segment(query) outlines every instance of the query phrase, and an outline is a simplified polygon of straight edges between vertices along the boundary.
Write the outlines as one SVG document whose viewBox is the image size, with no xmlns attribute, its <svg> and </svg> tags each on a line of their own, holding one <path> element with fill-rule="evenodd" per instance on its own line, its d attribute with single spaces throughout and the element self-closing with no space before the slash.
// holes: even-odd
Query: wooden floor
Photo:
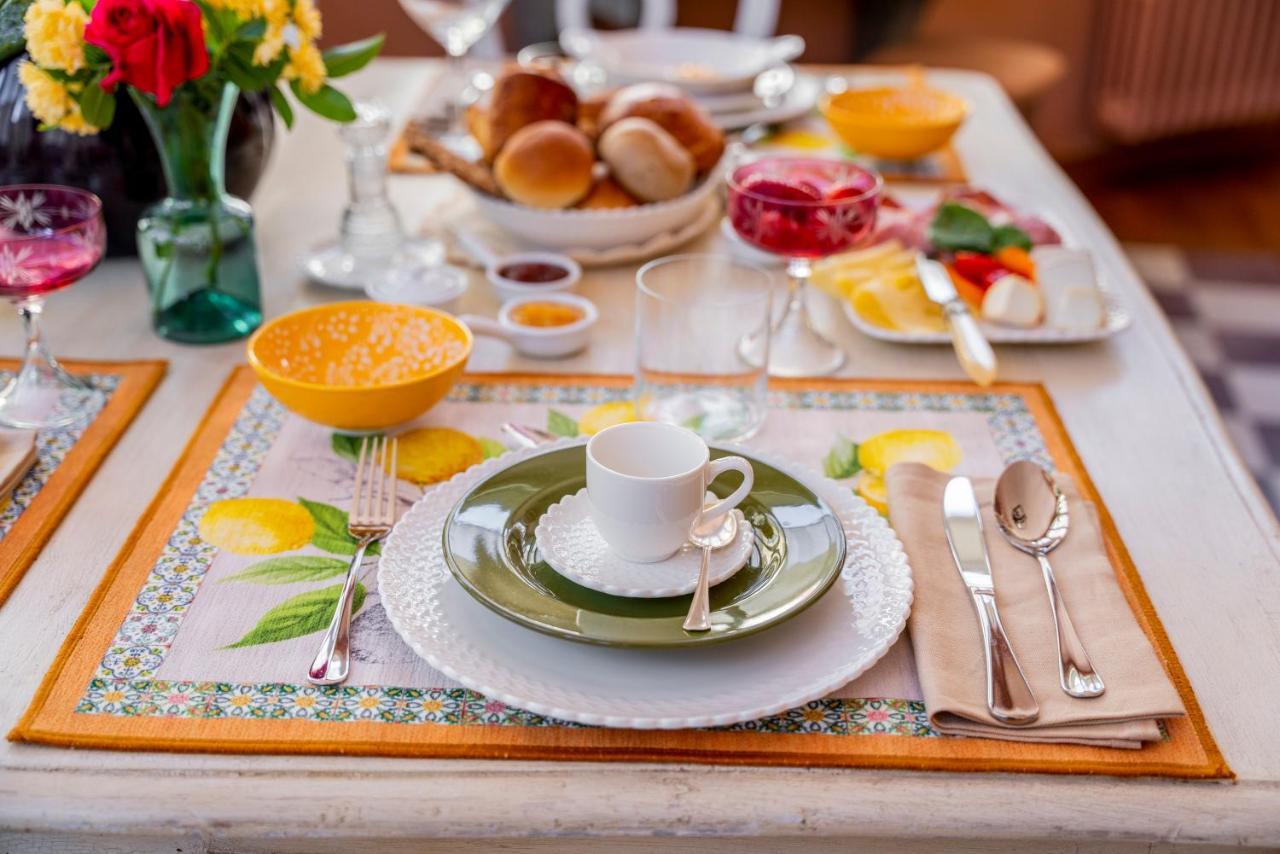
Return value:
<svg viewBox="0 0 1280 854">
<path fill-rule="evenodd" d="M 1143 164 L 1137 156 L 1113 156 L 1079 164 L 1069 164 L 1065 167 L 1121 242 L 1170 244 L 1189 249 L 1237 252 L 1280 251 L 1280 149 L 1269 153 L 1255 153 L 1232 157 L 1228 151 L 1215 158 L 1211 166 L 1155 160 Z"/>
</svg>

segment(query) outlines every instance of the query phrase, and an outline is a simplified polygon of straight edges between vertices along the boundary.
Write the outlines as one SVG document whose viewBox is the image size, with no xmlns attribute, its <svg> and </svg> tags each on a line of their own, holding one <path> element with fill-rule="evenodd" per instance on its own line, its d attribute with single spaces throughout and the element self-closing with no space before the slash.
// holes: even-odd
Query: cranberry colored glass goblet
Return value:
<svg viewBox="0 0 1280 854">
<path fill-rule="evenodd" d="M 91 193 L 74 188 L 54 185 L 29 184 L 0 186 L 0 295 L 14 304 L 23 320 L 27 339 L 22 368 L 0 392 L 0 426 L 25 429 L 38 429 L 69 425 L 90 416 L 102 393 L 64 370 L 48 352 L 41 336 L 39 320 L 48 294 L 69 286 L 87 275 L 101 260 L 106 246 L 101 201 Z"/>
<path fill-rule="evenodd" d="M 728 178 L 728 215 L 735 232 L 750 245 L 786 258 L 790 285 L 786 308 L 770 329 L 743 338 L 742 353 L 749 361 L 768 351 L 770 375 L 789 377 L 824 375 L 835 371 L 843 364 L 844 352 L 814 329 L 805 300 L 805 286 L 812 273 L 812 261 L 861 246 L 873 232 L 883 183 L 877 174 L 848 162 L 834 159 L 770 156 L 736 168 Z M 773 338 L 767 349 L 761 338 L 767 334 Z"/>
</svg>

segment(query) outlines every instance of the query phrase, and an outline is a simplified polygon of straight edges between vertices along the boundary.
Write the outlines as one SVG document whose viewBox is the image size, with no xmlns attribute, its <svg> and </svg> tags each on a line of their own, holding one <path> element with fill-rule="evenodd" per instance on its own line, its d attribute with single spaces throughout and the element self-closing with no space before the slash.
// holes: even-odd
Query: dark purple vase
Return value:
<svg viewBox="0 0 1280 854">
<path fill-rule="evenodd" d="M 26 105 L 24 90 L 16 72 L 21 55 L 0 66 L 0 185 L 36 182 L 63 184 L 87 189 L 102 198 L 108 236 L 107 255 L 136 255 L 136 224 L 143 209 L 166 196 L 166 187 L 160 160 L 150 134 L 136 106 L 129 97 L 119 97 L 113 126 L 94 136 L 80 136 L 55 130 L 41 132 Z M 274 138 L 274 116 L 266 93 L 242 94 L 232 114 L 226 149 L 226 188 L 232 195 L 248 199 L 263 173 Z"/>
</svg>

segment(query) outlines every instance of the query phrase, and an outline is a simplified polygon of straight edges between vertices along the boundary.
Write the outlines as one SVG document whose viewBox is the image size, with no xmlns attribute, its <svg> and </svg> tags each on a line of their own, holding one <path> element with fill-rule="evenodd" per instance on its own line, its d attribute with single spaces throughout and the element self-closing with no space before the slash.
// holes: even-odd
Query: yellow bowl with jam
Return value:
<svg viewBox="0 0 1280 854">
<path fill-rule="evenodd" d="M 918 158 L 944 147 L 965 120 L 968 108 L 966 102 L 958 96 L 923 86 L 854 89 L 825 96 L 820 103 L 821 113 L 838 136 L 856 152 L 882 158 L 905 160 Z"/>
<path fill-rule="evenodd" d="M 447 394 L 463 372 L 473 346 L 472 332 L 453 316 L 432 308 L 361 301 L 325 304 L 282 315 L 262 326 L 247 344 L 248 361 L 264 387 L 286 408 L 313 422 L 343 430 L 372 431 L 407 422 L 426 412 Z"/>
</svg>

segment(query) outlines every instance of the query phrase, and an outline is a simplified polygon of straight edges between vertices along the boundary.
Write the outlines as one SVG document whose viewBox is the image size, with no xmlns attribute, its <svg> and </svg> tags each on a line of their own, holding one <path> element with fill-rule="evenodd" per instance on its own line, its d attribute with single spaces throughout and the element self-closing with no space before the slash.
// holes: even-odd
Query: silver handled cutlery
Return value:
<svg viewBox="0 0 1280 854">
<path fill-rule="evenodd" d="M 1071 697 L 1090 698 L 1104 694 L 1105 686 L 1077 633 L 1057 584 L 1048 556 L 1066 537 L 1069 521 L 1068 502 L 1061 490 L 1046 471 L 1031 461 L 1020 461 L 1007 466 L 996 485 L 994 508 L 996 519 L 1005 538 L 1016 548 L 1036 558 L 1041 568 L 1051 607 L 1058 649 L 1061 689 Z"/>
<path fill-rule="evenodd" d="M 946 535 L 956 567 L 970 593 L 984 639 L 987 705 L 990 712 L 998 721 L 1013 725 L 1025 725 L 1035 721 L 1039 714 L 1039 706 L 1011 646 L 1000 619 L 978 502 L 971 482 L 967 477 L 952 477 L 944 489 L 943 510 Z"/>
<path fill-rule="evenodd" d="M 709 589 L 709 568 L 711 552 L 732 543 L 737 538 L 739 510 L 734 509 L 717 518 L 706 519 L 700 518 L 695 522 L 690 534 L 689 541 L 701 550 L 700 571 L 688 614 L 682 626 L 686 631 L 699 632 L 710 630 Z"/>
<path fill-rule="evenodd" d="M 373 543 L 384 538 L 394 525 L 398 508 L 396 471 L 397 440 L 384 437 L 367 437 L 362 441 L 357 461 L 352 501 L 348 519 L 348 533 L 358 541 L 357 550 L 353 556 L 332 618 L 318 652 L 307 673 L 308 682 L 318 685 L 339 685 L 347 679 L 350 665 L 350 627 L 352 598 L 359 569 L 367 548 Z"/>
</svg>

